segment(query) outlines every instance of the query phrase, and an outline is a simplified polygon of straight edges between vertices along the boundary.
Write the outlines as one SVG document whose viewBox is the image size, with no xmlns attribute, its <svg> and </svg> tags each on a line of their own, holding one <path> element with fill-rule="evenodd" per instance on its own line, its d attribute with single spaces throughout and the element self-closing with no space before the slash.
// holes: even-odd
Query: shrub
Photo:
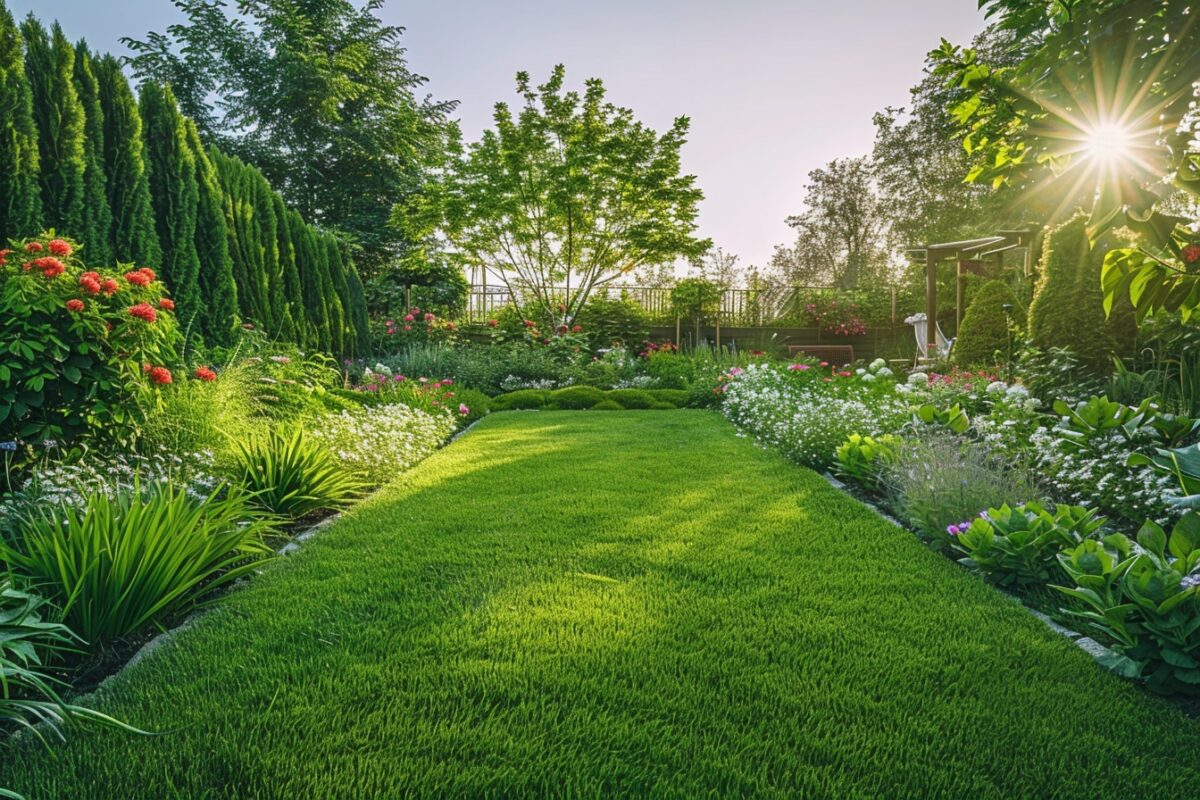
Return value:
<svg viewBox="0 0 1200 800">
<path fill-rule="evenodd" d="M 625 409 L 649 409 L 656 402 L 656 398 L 650 392 L 637 389 L 617 389 L 606 392 L 606 398 L 617 403 Z"/>
<path fill-rule="evenodd" d="M 1058 554 L 1094 536 L 1106 521 L 1096 510 L 1075 506 L 1058 505 L 1053 512 L 1036 503 L 1029 503 L 1014 507 L 1006 505 L 983 512 L 967 526 L 958 525 L 951 535 L 953 548 L 965 554 L 960 563 L 978 570 L 998 585 L 1042 585 L 1065 578 L 1058 560 Z"/>
<path fill-rule="evenodd" d="M 1003 360 L 1013 344 L 1014 329 L 1024 329 L 1026 314 L 1009 285 L 1002 280 L 992 280 L 982 286 L 966 311 L 953 348 L 952 357 L 956 363 L 965 367 L 994 365 Z M 1005 311 L 1004 305 L 1010 306 L 1009 311 Z"/>
<path fill-rule="evenodd" d="M 853 434 L 836 450 L 834 469 L 839 476 L 856 482 L 868 489 L 873 490 L 877 488 L 881 471 L 896 460 L 897 452 L 903 442 L 899 437 L 889 434 L 873 437 Z"/>
<path fill-rule="evenodd" d="M 592 406 L 590 410 L 596 410 L 600 411 L 609 410 L 625 410 L 625 408 L 620 404 L 611 399 L 604 399 Z"/>
<path fill-rule="evenodd" d="M 637 347 L 649 336 L 649 322 L 647 314 L 641 305 L 625 297 L 615 299 L 593 296 L 580 311 L 574 321 L 583 328 L 582 332 L 593 350 L 617 346 Z"/>
<path fill-rule="evenodd" d="M 455 392 L 454 400 L 460 404 L 455 416 L 460 427 L 465 427 L 490 413 L 492 405 L 492 399 L 482 392 L 474 389 L 458 387 Z M 464 405 L 468 411 L 464 416 L 461 412 Z"/>
<path fill-rule="evenodd" d="M 492 398 L 492 409 L 496 411 L 531 409 L 541 409 L 547 404 L 550 391 L 534 389 L 522 389 Z"/>
<path fill-rule="evenodd" d="M 296 519 L 314 512 L 342 507 L 363 491 L 364 485 L 357 476 L 347 472 L 334 454 L 323 444 L 306 438 L 301 428 L 295 428 L 290 434 L 274 429 L 237 446 L 237 464 L 234 472 L 236 482 L 252 494 L 254 504 L 269 512 Z"/>
<path fill-rule="evenodd" d="M 946 550 L 952 540 L 949 528 L 974 519 L 983 509 L 1037 499 L 1039 493 L 1031 477 L 996 458 L 985 446 L 942 430 L 929 430 L 919 438 L 908 440 L 899 450 L 895 461 L 882 472 L 881 481 L 890 505 L 898 516 L 937 549 Z"/>
<path fill-rule="evenodd" d="M 456 424 L 450 412 L 431 414 L 404 404 L 389 404 L 325 415 L 311 422 L 311 434 L 314 440 L 325 445 L 349 471 L 362 475 L 374 485 L 383 485 L 430 454 L 449 437 Z"/>
<path fill-rule="evenodd" d="M 590 409 L 596 404 L 605 399 L 604 393 L 595 387 L 585 386 L 575 386 L 550 392 L 548 396 L 547 408 L 568 410 L 573 409 Z"/>
<path fill-rule="evenodd" d="M 247 365 L 237 364 L 222 369 L 214 380 L 191 380 L 163 394 L 159 411 L 147 417 L 137 444 L 140 452 L 181 454 L 211 451 L 216 462 L 227 467 L 232 460 L 232 441 L 245 441 L 262 423 L 263 402 L 259 397 L 260 386 L 253 371 Z"/>
<path fill-rule="evenodd" d="M 82 437 L 100 441 L 127 443 L 134 438 L 139 423 L 154 405 L 158 391 L 177 377 L 171 370 L 180 338 L 172 310 L 173 306 L 151 270 L 142 268 L 124 274 L 86 271 L 75 256 L 75 243 L 45 235 L 18 244 L 18 250 L 0 250 L 0 373 L 0 441 L 39 443 L 52 439 L 60 443 Z"/>
<path fill-rule="evenodd" d="M 202 596 L 251 572 L 270 551 L 262 539 L 272 528 L 264 515 L 253 510 L 248 496 L 235 490 L 223 499 L 197 500 L 168 484 L 148 494 L 126 492 L 114 498 L 101 491 L 88 496 L 83 508 L 48 506 L 18 525 L 10 543 L 0 543 L 0 552 L 13 568 L 39 586 L 58 607 L 64 622 L 94 649 L 195 607 Z"/>
<path fill-rule="evenodd" d="M 669 404 L 675 407 L 682 407 L 688 404 L 689 400 L 689 392 L 681 389 L 651 389 L 646 391 L 657 402 Z"/>
<path fill-rule="evenodd" d="M 1094 373 L 1103 372 L 1111 366 L 1115 346 L 1103 307 L 1103 297 L 1098 267 L 1091 256 L 1086 227 L 1086 216 L 1080 213 L 1047 234 L 1041 265 L 1041 274 L 1030 309 L 1029 320 L 1030 343 L 1039 349 L 1064 348 L 1074 353 L 1088 370 Z"/>
</svg>

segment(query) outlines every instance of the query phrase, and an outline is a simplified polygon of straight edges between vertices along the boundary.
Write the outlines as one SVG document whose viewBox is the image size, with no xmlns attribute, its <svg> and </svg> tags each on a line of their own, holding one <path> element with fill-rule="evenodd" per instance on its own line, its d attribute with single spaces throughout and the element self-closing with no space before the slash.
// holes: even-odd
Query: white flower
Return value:
<svg viewBox="0 0 1200 800">
<path fill-rule="evenodd" d="M 389 376 L 393 375 L 391 369 L 382 363 L 377 363 L 372 369 L 373 373 Z"/>
<path fill-rule="evenodd" d="M 869 369 L 875 372 L 879 372 L 881 370 L 886 369 L 886 361 L 882 358 L 877 358 L 869 364 Z"/>
<path fill-rule="evenodd" d="M 876 370 L 876 375 L 879 377 L 890 377 L 894 375 L 893 371 L 887 366 L 883 366 Z"/>
<path fill-rule="evenodd" d="M 928 384 L 929 378 L 927 373 L 921 372 L 912 372 L 908 377 L 906 382 L 910 385 L 921 385 Z"/>
<path fill-rule="evenodd" d="M 997 394 L 1006 392 L 1008 385 L 1003 381 L 995 381 L 988 384 L 985 389 L 987 394 Z"/>
</svg>

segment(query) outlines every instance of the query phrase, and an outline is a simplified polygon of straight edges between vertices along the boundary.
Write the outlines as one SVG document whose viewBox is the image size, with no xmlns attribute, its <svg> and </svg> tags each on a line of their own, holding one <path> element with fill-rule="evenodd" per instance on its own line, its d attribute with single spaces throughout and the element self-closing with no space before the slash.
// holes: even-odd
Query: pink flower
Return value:
<svg viewBox="0 0 1200 800">
<path fill-rule="evenodd" d="M 744 371 L 741 367 L 734 367 L 729 370 L 729 374 L 732 376 L 736 376 L 740 374 Z"/>
<path fill-rule="evenodd" d="M 810 365 L 803 363 L 796 364 L 791 364 L 786 368 L 790 371 L 806 371 L 810 369 Z"/>
<path fill-rule="evenodd" d="M 465 416 L 469 415 L 470 411 L 469 407 L 464 404 L 460 404 L 458 411 L 460 415 Z"/>
<path fill-rule="evenodd" d="M 431 313 L 424 313 L 424 321 L 431 322 L 435 320 L 435 315 Z"/>
<path fill-rule="evenodd" d="M 406 322 L 413 322 L 415 318 L 413 314 L 406 314 L 403 319 Z"/>
</svg>

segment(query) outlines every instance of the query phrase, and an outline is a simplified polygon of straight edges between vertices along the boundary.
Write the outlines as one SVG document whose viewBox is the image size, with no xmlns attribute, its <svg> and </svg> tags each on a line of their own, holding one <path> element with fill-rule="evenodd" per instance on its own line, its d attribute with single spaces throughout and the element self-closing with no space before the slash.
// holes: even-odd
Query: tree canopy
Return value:
<svg viewBox="0 0 1200 800">
<path fill-rule="evenodd" d="M 593 290 L 641 267 L 697 257 L 710 248 L 710 241 L 695 236 L 697 207 L 703 196 L 694 176 L 682 174 L 680 156 L 690 124 L 686 117 L 677 118 L 669 130 L 660 135 L 634 118 L 633 111 L 608 103 L 602 81 L 590 78 L 582 93 L 564 89 L 565 70 L 560 64 L 545 83 L 535 87 L 526 72 L 517 73 L 516 87 L 523 104 L 516 111 L 503 101 L 495 106 L 494 126 L 468 147 L 456 136 L 440 180 L 430 185 L 418 203 L 398 205 L 393 218 L 419 237 L 440 231 L 463 266 L 483 268 L 546 312 L 547 317 L 570 322 Z"/>
</svg>

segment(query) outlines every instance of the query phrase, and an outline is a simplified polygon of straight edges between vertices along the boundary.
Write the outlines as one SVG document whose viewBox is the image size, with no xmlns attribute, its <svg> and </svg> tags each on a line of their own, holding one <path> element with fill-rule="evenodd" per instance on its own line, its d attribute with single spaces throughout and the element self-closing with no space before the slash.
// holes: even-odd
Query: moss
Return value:
<svg viewBox="0 0 1200 800">
<path fill-rule="evenodd" d="M 1011 325 L 1022 329 L 1025 324 L 1025 311 L 1008 285 L 1002 280 L 994 280 L 982 285 L 966 312 L 953 351 L 954 362 L 965 367 L 994 365 L 1004 358 L 1007 350 L 1011 345 Z M 1010 305 L 1010 310 L 1006 313 L 1004 305 Z"/>
</svg>

